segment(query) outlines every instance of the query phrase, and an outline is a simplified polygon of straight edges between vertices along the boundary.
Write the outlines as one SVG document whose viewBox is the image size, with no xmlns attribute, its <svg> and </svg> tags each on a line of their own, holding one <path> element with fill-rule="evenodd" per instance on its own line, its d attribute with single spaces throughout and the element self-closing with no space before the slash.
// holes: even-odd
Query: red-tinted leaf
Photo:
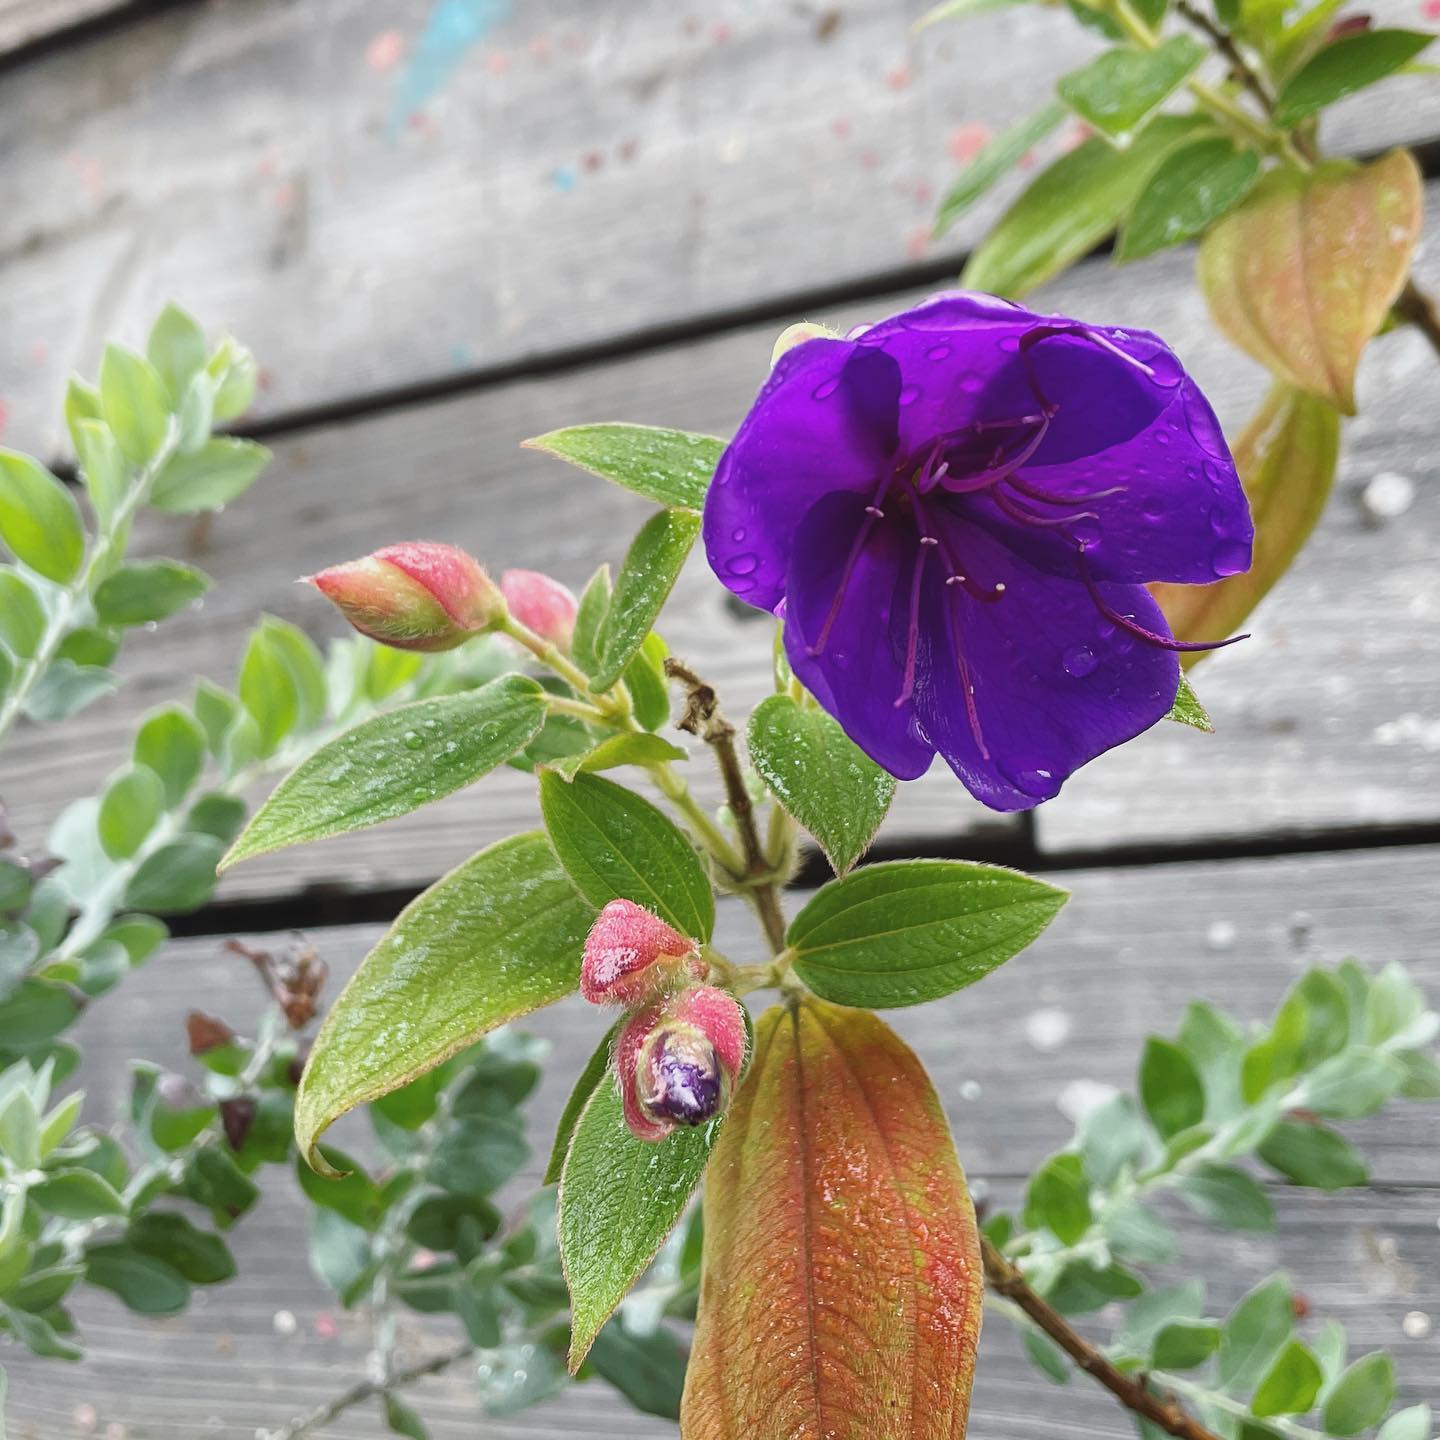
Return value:
<svg viewBox="0 0 1440 1440">
<path fill-rule="evenodd" d="M 1266 175 L 1244 204 L 1211 229 L 1200 249 L 1199 276 L 1216 323 L 1240 346 L 1282 379 L 1353 414 L 1354 373 L 1364 346 L 1380 327 L 1404 283 L 1423 217 L 1421 175 L 1411 154 L 1397 150 L 1365 167 L 1331 161 L 1310 175 L 1283 168 Z"/>
<path fill-rule="evenodd" d="M 872 1013 L 809 1000 L 795 1009 L 773 1008 L 757 1025 L 753 1066 L 736 1099 L 706 1176 L 704 1263 L 699 1316 L 682 1412 L 684 1440 L 827 1440 L 851 1436 L 892 1440 L 959 1440 L 965 1430 L 981 1315 L 982 1275 L 974 1215 L 943 1112 L 917 1057 Z"/>
</svg>

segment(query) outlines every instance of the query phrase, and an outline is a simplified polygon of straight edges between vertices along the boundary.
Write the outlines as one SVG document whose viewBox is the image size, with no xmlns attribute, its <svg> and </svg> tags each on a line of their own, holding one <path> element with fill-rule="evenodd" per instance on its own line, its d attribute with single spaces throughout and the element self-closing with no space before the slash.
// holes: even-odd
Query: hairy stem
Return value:
<svg viewBox="0 0 1440 1440">
<path fill-rule="evenodd" d="M 1028 1285 L 1023 1275 L 985 1236 L 981 1237 L 982 1255 L 987 1282 L 994 1291 L 1012 1303 L 1084 1371 L 1111 1393 L 1122 1405 L 1179 1440 L 1220 1440 L 1214 1433 L 1180 1407 L 1174 1399 L 1153 1394 L 1143 1374 L 1126 1374 L 1074 1330 L 1072 1326 Z"/>
<path fill-rule="evenodd" d="M 778 954 L 784 947 L 785 922 L 779 899 L 775 871 L 760 838 L 755 812 L 735 743 L 735 729 L 721 713 L 714 688 L 681 660 L 671 656 L 665 662 L 666 675 L 686 685 L 686 707 L 676 726 L 703 739 L 715 755 L 725 789 L 728 804 L 743 851 L 743 869 L 737 877 L 747 897 L 754 906 L 773 952 Z"/>
<path fill-rule="evenodd" d="M 442 1372 L 450 1366 L 473 1355 L 476 1347 L 466 1342 L 410 1366 L 392 1371 L 384 1384 L 370 1378 L 357 1383 L 331 1400 L 276 1430 L 263 1432 L 263 1440 L 294 1440 L 313 1433 L 334 1420 L 353 1406 L 392 1390 Z"/>
</svg>

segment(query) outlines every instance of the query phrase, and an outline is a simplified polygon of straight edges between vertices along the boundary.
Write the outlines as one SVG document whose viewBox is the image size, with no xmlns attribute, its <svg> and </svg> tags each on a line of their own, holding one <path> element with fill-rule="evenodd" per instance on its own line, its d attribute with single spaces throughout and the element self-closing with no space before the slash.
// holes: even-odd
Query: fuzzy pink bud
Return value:
<svg viewBox="0 0 1440 1440">
<path fill-rule="evenodd" d="M 622 1030 L 616 1042 L 615 1063 L 627 1128 L 639 1139 L 649 1142 L 659 1141 L 680 1125 L 702 1125 L 723 1111 L 745 1058 L 745 1028 L 742 1007 L 727 991 L 697 985 L 664 1004 L 655 1004 L 635 1014 Z"/>
<path fill-rule="evenodd" d="M 478 562 L 460 548 L 438 542 L 415 541 L 386 546 L 368 556 L 328 568 L 306 579 L 335 604 L 355 629 L 384 644 L 400 649 L 430 652 L 450 649 L 499 622 L 505 615 L 504 598 Z"/>
<path fill-rule="evenodd" d="M 563 650 L 569 649 L 578 608 L 577 598 L 566 586 L 541 572 L 513 569 L 502 573 L 500 587 L 512 616 L 531 631 Z"/>
<path fill-rule="evenodd" d="M 684 936 L 647 909 L 624 898 L 609 901 L 594 921 L 584 946 L 580 985 L 581 993 L 590 1003 L 634 1006 L 654 996 L 658 992 L 692 978 L 702 978 L 706 971 L 696 952 L 696 942 Z"/>
</svg>

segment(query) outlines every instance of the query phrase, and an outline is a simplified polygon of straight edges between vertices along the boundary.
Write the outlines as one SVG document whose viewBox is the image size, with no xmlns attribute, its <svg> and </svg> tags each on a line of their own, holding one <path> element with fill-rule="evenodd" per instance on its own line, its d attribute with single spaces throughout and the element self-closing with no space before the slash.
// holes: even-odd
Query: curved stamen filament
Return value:
<svg viewBox="0 0 1440 1440">
<path fill-rule="evenodd" d="M 1127 486 L 1117 485 L 1099 491 L 1083 492 L 1062 496 L 1045 491 L 1016 475 L 1010 475 L 1006 482 L 1013 489 L 1025 497 L 1036 502 L 1057 506 L 1090 503 L 1126 492 Z"/>
<path fill-rule="evenodd" d="M 997 489 L 993 497 L 995 504 L 1006 515 L 1020 523 L 1033 526 L 1061 526 L 1084 520 L 1099 520 L 1099 515 L 1093 511 L 1082 511 L 1060 516 L 1046 517 L 1036 515 L 1002 493 Z"/>
<path fill-rule="evenodd" d="M 1238 635 L 1225 640 L 1210 642 L 1183 642 L 1150 630 L 1131 617 L 1126 616 L 1115 610 L 1101 595 L 1085 561 L 1083 547 L 1078 552 L 1080 576 L 1094 604 L 1107 620 L 1148 643 L 1169 651 L 1180 652 L 1211 651 L 1250 638 L 1248 633 Z"/>
<path fill-rule="evenodd" d="M 842 572 L 835 595 L 820 634 L 815 643 L 807 647 L 807 654 L 813 658 L 820 656 L 825 650 L 831 632 L 837 620 L 854 571 L 873 528 L 885 513 L 880 504 L 889 488 L 890 479 L 888 475 L 882 479 L 870 502 L 865 508 L 865 515 L 853 541 Z"/>
</svg>

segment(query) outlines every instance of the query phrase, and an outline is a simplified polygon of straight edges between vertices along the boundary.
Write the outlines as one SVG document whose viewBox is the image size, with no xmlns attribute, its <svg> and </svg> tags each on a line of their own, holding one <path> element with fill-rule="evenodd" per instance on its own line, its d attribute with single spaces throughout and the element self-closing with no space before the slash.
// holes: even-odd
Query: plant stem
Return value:
<svg viewBox="0 0 1440 1440">
<path fill-rule="evenodd" d="M 784 948 L 785 919 L 779 901 L 775 869 L 761 842 L 751 798 L 735 744 L 735 729 L 721 713 L 715 689 L 680 659 L 672 657 L 665 659 L 666 675 L 683 683 L 687 689 L 686 709 L 677 723 L 678 728 L 699 736 L 714 752 L 743 852 L 743 868 L 735 877 L 754 906 L 773 952 L 779 954 Z"/>
<path fill-rule="evenodd" d="M 1022 1273 L 984 1236 L 980 1237 L 986 1280 L 994 1291 L 1014 1304 L 1083 1370 L 1110 1392 L 1122 1405 L 1179 1440 L 1220 1440 L 1215 1434 L 1181 1408 L 1173 1398 L 1163 1398 L 1150 1391 L 1145 1374 L 1126 1374 L 1074 1330 L 1072 1326 L 1028 1285 Z"/>
<path fill-rule="evenodd" d="M 263 1433 L 263 1440 L 293 1440 L 313 1432 L 334 1420 L 353 1406 L 392 1390 L 442 1372 L 450 1366 L 473 1355 L 476 1347 L 467 1342 L 412 1365 L 393 1371 L 384 1384 L 371 1379 L 359 1382 L 329 1401 L 278 1429 Z"/>
<path fill-rule="evenodd" d="M 11 688 L 0 705 L 0 742 L 18 717 L 33 690 L 49 666 L 76 619 L 77 609 L 101 577 L 118 545 L 123 549 L 132 519 L 149 494 L 153 480 L 175 452 L 179 436 L 177 421 L 171 416 L 163 442 L 148 462 L 132 473 L 131 480 L 104 529 L 98 530 L 86 561 L 77 576 L 59 591 L 34 655 L 17 668 Z"/>
<path fill-rule="evenodd" d="M 1393 306 L 1393 314 L 1399 316 L 1403 321 L 1416 327 L 1429 343 L 1432 349 L 1440 356 L 1440 310 L 1435 299 L 1420 288 L 1411 275 Z"/>
<path fill-rule="evenodd" d="M 1151 1378 L 1165 1387 L 1196 1401 L 1210 1404 L 1234 1416 L 1254 1420 L 1250 1406 L 1243 1401 L 1208 1388 L 1190 1379 L 1160 1370 L 1150 1371 Z M 1294 1440 L 1326 1440 L 1326 1436 L 1285 1416 L 1266 1416 L 1262 1425 L 1267 1429 L 1277 1432 Z"/>
</svg>

